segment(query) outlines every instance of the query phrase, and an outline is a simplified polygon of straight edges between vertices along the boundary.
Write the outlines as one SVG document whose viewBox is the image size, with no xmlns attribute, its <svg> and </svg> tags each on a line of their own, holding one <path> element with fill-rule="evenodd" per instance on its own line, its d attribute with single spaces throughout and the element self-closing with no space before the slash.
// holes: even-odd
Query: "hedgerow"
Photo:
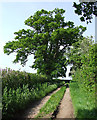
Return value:
<svg viewBox="0 0 97 120">
<path fill-rule="evenodd" d="M 74 88 L 73 89 L 71 84 L 71 89 L 72 99 L 76 99 L 74 100 L 78 102 L 74 102 L 74 107 L 77 112 L 76 114 L 78 118 L 92 118 L 90 117 L 92 114 L 94 118 L 95 114 L 96 113 L 94 112 L 97 108 L 96 104 L 96 100 L 95 97 L 97 97 L 96 94 L 97 91 L 94 91 L 97 89 L 95 89 L 97 85 L 97 44 L 94 44 L 90 38 L 84 38 L 83 40 L 79 40 L 79 42 L 75 43 L 73 47 L 72 46 L 71 51 L 69 55 L 70 61 L 71 62 L 73 63 L 73 68 L 72 66 L 71 72 L 73 80 L 74 81 L 76 81 L 76 87 Z M 91 111 L 90 112 L 88 116 L 88 112 L 87 112 L 86 116 L 83 113 L 83 109 L 85 109 L 86 110 L 87 107 L 87 109 L 87 111 Z M 74 89 L 78 91 L 80 92 L 74 92 Z M 91 107 L 93 110 L 94 111 L 90 110 Z M 88 104 L 88 108 L 87 106 L 87 102 Z M 84 104 L 84 108 L 83 108 L 83 104 Z M 79 106 L 81 107 L 76 107 Z M 84 94 L 81 94 L 82 93 Z"/>
<path fill-rule="evenodd" d="M 9 92 L 6 86 L 4 89 L 3 98 L 2 102 L 3 106 L 3 112 L 2 110 L 3 115 L 3 119 L 6 120 L 4 119 L 9 119 L 9 120 L 13 118 L 14 117 L 14 113 L 18 113 L 20 111 L 25 109 L 29 103 L 30 103 L 42 98 L 48 93 L 57 88 L 57 85 L 56 84 L 48 86 L 47 83 L 41 84 L 43 85 L 39 84 L 34 90 L 33 88 L 30 90 L 29 91 L 28 85 L 23 85 L 23 88 L 20 88 L 20 87 L 15 90 L 13 89 L 14 90 L 10 89 Z"/>
<path fill-rule="evenodd" d="M 78 81 L 79 86 L 83 89 L 88 92 L 93 91 L 94 93 L 95 89 L 95 84 L 97 77 L 97 44 L 93 44 L 91 40 L 92 39 L 86 38 L 82 39 L 84 40 L 77 42 L 79 43 L 74 44 L 73 48 L 71 49 L 71 53 L 69 54 L 70 58 L 70 62 L 71 60 L 73 64 L 72 71 L 71 71 L 73 79 L 76 79 L 74 80 Z"/>
<path fill-rule="evenodd" d="M 23 72 L 12 70 L 8 68 L 9 69 L 6 69 L 2 70 L 2 89 L 4 89 L 6 85 L 7 89 L 13 88 L 11 89 L 18 89 L 16 88 L 21 87 L 22 89 L 23 85 L 24 85 L 28 84 L 29 89 L 30 88 L 34 87 L 37 83 L 43 83 L 49 81 L 47 77 L 45 75 L 41 75 L 30 73 Z"/>
<path fill-rule="evenodd" d="M 58 83 L 57 80 L 52 80 L 52 83 L 46 76 L 42 75 L 35 74 L 23 72 L 11 70 L 12 69 L 4 69 L 6 70 L 2 70 L 1 74 L 2 78 L 2 110 L 3 116 L 2 116 L 4 120 L 9 120 L 13 119 L 15 113 L 19 113 L 19 111 L 26 109 L 27 105 L 28 105 L 33 102 L 42 98 L 49 93 L 54 90 L 58 87 L 64 84 L 63 82 Z"/>
</svg>

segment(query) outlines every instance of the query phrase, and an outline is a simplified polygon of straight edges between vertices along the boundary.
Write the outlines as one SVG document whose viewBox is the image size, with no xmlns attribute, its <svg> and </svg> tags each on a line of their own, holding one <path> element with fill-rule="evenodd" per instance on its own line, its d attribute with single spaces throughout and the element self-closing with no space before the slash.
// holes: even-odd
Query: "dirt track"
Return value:
<svg viewBox="0 0 97 120">
<path fill-rule="evenodd" d="M 58 114 L 57 112 L 56 118 L 74 118 L 74 113 L 73 115 L 74 111 L 72 104 L 72 100 L 71 100 L 69 88 L 67 88 L 62 100 L 58 109 Z M 35 118 L 35 117 L 39 112 L 40 108 L 48 101 L 52 94 L 53 94 L 59 90 L 61 88 L 58 88 L 58 89 L 48 95 L 41 100 L 37 101 L 33 103 L 31 103 L 33 104 L 29 106 L 28 109 L 25 110 L 22 114 L 23 115 L 16 115 L 16 117 L 21 118 Z M 43 118 L 51 118 L 52 117 L 52 113 L 48 115 Z"/>
<path fill-rule="evenodd" d="M 63 98 L 59 107 L 59 110 L 57 111 L 59 111 L 56 117 L 57 118 L 74 118 L 74 111 L 71 98 L 70 95 L 70 93 L 69 88 L 67 88 Z"/>
<path fill-rule="evenodd" d="M 53 94 L 59 90 L 61 88 L 58 88 L 58 89 L 46 96 L 41 100 L 37 101 L 33 103 L 31 103 L 33 104 L 29 106 L 28 109 L 25 110 L 22 114 L 23 115 L 18 115 L 15 117 L 22 118 L 33 118 L 38 114 L 41 107 L 48 101 L 52 94 Z"/>
</svg>

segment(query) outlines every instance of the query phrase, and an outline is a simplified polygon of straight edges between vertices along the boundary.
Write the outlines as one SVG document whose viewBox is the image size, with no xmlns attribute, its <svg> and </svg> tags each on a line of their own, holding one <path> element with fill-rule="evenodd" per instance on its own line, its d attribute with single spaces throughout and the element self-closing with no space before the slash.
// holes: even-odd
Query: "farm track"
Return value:
<svg viewBox="0 0 97 120">
<path fill-rule="evenodd" d="M 56 118 L 70 118 L 74 118 L 74 111 L 71 98 L 70 95 L 70 90 L 71 89 L 67 88 L 62 100 L 60 103 L 59 107 L 57 112 L 58 112 L 56 116 Z M 73 119 L 73 120 L 74 120 L 75 119 Z"/>
<path fill-rule="evenodd" d="M 59 105 L 55 112 L 47 115 L 47 116 L 42 117 L 45 118 L 53 118 L 51 119 L 55 118 L 53 119 L 58 118 L 71 118 L 69 119 L 73 118 L 73 120 L 75 120 L 74 115 L 74 111 L 71 98 L 70 96 L 70 92 L 69 88 L 67 88 L 62 100 L 61 100 Z M 21 119 L 27 118 L 25 119 L 30 118 L 35 118 L 35 117 L 39 112 L 39 111 L 44 104 L 50 99 L 51 95 L 55 93 L 59 90 L 61 89 L 59 88 L 57 89 L 51 93 L 46 96 L 42 99 L 33 103 L 31 103 L 33 104 L 28 106 L 28 109 L 25 110 L 22 114 L 23 115 L 19 115 L 18 118 Z"/>
<path fill-rule="evenodd" d="M 33 118 L 38 114 L 41 107 L 48 101 L 52 94 L 56 93 L 59 89 L 60 91 L 60 88 L 57 89 L 51 93 L 46 96 L 42 99 L 33 103 L 29 105 L 27 109 L 21 114 L 23 115 L 18 115 L 20 114 L 16 115 L 16 118 L 21 118 L 19 119 L 28 118 Z"/>
</svg>

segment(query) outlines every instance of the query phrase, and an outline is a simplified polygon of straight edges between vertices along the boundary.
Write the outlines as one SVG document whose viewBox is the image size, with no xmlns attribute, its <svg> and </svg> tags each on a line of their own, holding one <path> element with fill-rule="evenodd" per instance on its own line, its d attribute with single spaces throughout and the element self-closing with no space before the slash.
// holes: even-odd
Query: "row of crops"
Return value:
<svg viewBox="0 0 97 120">
<path fill-rule="evenodd" d="M 6 70 L 2 70 L 1 74 L 2 80 L 2 116 L 4 120 L 9 119 L 9 120 L 13 118 L 14 117 L 14 113 L 18 113 L 25 109 L 28 105 L 29 104 L 33 102 L 42 98 L 52 91 L 59 87 L 60 86 L 64 84 L 64 82 L 57 82 L 57 80 L 51 80 L 46 77 L 47 76 L 35 74 L 23 72 L 11 70 L 12 69 L 4 69 Z"/>
</svg>

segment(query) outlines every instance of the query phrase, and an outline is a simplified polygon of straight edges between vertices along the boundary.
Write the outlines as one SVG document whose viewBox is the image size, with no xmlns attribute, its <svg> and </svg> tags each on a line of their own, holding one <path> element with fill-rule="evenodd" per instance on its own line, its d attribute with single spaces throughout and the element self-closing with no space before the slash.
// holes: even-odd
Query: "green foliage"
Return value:
<svg viewBox="0 0 97 120">
<path fill-rule="evenodd" d="M 30 103 L 37 100 L 42 98 L 47 94 L 58 87 L 57 86 L 56 84 L 50 85 L 48 87 L 47 83 L 43 83 L 45 84 L 40 85 L 42 84 L 38 84 L 36 88 L 35 89 L 33 88 L 30 90 L 29 91 L 28 85 L 23 85 L 23 88 L 20 88 L 20 87 L 15 90 L 13 89 L 8 90 L 6 86 L 4 89 L 3 98 L 2 102 L 3 104 L 3 118 L 4 120 L 8 119 L 12 119 L 14 116 L 14 114 L 20 111 L 25 109 L 29 103 Z"/>
<path fill-rule="evenodd" d="M 97 77 L 97 67 L 96 69 L 97 63 L 96 61 L 97 57 L 97 44 L 93 44 L 93 42 L 91 40 L 93 39 L 85 38 L 84 37 L 83 41 L 80 41 L 75 44 L 74 44 L 73 49 L 72 47 L 70 51 L 72 51 L 67 55 L 69 55 L 70 61 L 71 62 L 73 63 L 72 71 L 70 72 L 74 75 L 72 77 L 78 81 L 80 87 L 81 86 L 85 91 L 89 92 L 91 91 L 95 92 L 95 85 Z"/>
<path fill-rule="evenodd" d="M 83 88 L 80 87 L 78 82 L 71 82 L 70 85 L 70 92 L 73 104 L 75 117 L 78 119 L 78 118 L 84 120 L 89 119 L 93 119 L 94 118 L 96 120 L 97 119 L 95 107 L 95 95 L 96 94 L 89 92 L 90 93 L 84 92 Z M 74 78 L 75 81 L 77 78 Z"/>
<path fill-rule="evenodd" d="M 25 29 L 20 30 L 17 32 L 15 32 L 16 38 L 15 36 L 15 40 L 7 43 L 6 44 L 4 47 L 4 53 L 8 54 L 8 55 L 14 52 L 16 53 L 16 59 L 14 60 L 14 64 L 15 63 L 21 62 L 22 65 L 25 65 L 27 61 L 27 57 L 32 54 L 34 55 L 34 59 L 35 59 L 34 63 L 31 67 L 37 69 L 38 73 L 47 74 L 45 75 L 53 77 L 58 76 L 56 77 L 62 76 L 60 77 L 65 76 L 67 63 L 66 60 L 66 56 L 64 56 L 67 47 L 72 45 L 72 43 L 76 42 L 78 38 L 81 38 L 83 33 L 86 29 L 86 28 L 81 26 L 77 27 L 75 27 L 73 22 L 70 21 L 66 22 L 65 23 L 65 18 L 64 16 L 65 10 L 57 8 L 56 8 L 52 11 L 47 11 L 43 9 L 39 11 L 38 11 L 32 16 L 31 16 L 26 20 L 25 21 L 25 25 L 27 25 L 31 27 L 31 29 L 23 30 Z M 61 47 L 62 49 L 59 48 Z"/>
<path fill-rule="evenodd" d="M 81 15 L 80 19 L 83 23 L 83 21 L 87 21 L 87 25 L 89 23 L 91 23 L 91 19 L 93 19 L 93 15 L 96 15 L 97 17 L 97 13 L 95 9 L 94 11 L 94 8 L 93 8 L 95 4 L 95 2 L 82 2 L 78 4 L 75 2 L 74 2 L 73 6 L 75 9 L 75 13 L 79 15 Z"/>
<path fill-rule="evenodd" d="M 60 102 L 63 97 L 64 93 L 66 89 L 67 88 L 63 86 L 62 88 L 50 97 L 50 98 L 45 105 L 41 108 L 39 114 L 35 117 L 40 118 L 41 118 L 45 116 L 50 113 L 53 113 L 56 109 L 58 106 Z"/>
<path fill-rule="evenodd" d="M 74 44 L 74 45 L 69 52 L 71 52 L 68 54 L 70 59 L 68 60 L 73 63 L 72 74 L 73 81 L 76 81 L 76 83 L 71 83 L 71 91 L 73 102 L 75 109 L 75 113 L 76 117 L 81 118 L 95 118 L 96 116 L 96 112 L 95 112 L 97 108 L 96 103 L 97 97 L 96 93 L 96 89 L 95 89 L 97 85 L 97 44 L 93 44 L 93 43 L 92 39 L 88 38 L 84 38 L 84 39 Z"/>
<path fill-rule="evenodd" d="M 2 88 L 3 90 L 6 86 L 8 90 L 9 89 L 11 88 L 12 89 L 18 89 L 16 88 L 21 87 L 22 89 L 23 85 L 29 84 L 28 85 L 29 89 L 30 88 L 34 87 L 34 89 L 36 85 L 40 83 L 49 82 L 49 80 L 45 75 L 41 75 L 29 73 L 23 72 L 12 70 L 8 68 L 9 69 L 6 69 L 2 70 L 2 75 L 1 73 L 2 79 Z"/>
<path fill-rule="evenodd" d="M 82 61 L 84 57 L 84 56 L 88 56 L 89 54 L 89 48 L 90 50 L 92 43 L 93 45 L 92 37 L 91 35 L 91 38 L 87 37 L 87 38 L 84 37 L 83 39 L 79 39 L 77 43 L 76 41 L 73 45 L 72 43 L 72 46 L 68 51 L 67 55 L 69 59 L 69 63 L 72 64 L 73 64 L 72 70 L 76 70 L 77 68 L 81 68 L 81 66 L 86 62 L 82 62 Z"/>
<path fill-rule="evenodd" d="M 43 75 L 34 74 L 30 73 L 16 71 L 9 69 L 3 69 L 5 70 L 0 70 L 2 79 L 2 83 L 3 87 L 2 92 L 2 104 L 3 118 L 4 120 L 13 119 L 15 113 L 19 113 L 17 112 L 24 110 L 27 106 L 28 105 L 34 101 L 38 100 L 42 98 L 49 93 L 54 90 L 58 87 L 64 85 L 64 83 L 56 79 L 52 80 L 51 80 L 47 77 Z"/>
</svg>

